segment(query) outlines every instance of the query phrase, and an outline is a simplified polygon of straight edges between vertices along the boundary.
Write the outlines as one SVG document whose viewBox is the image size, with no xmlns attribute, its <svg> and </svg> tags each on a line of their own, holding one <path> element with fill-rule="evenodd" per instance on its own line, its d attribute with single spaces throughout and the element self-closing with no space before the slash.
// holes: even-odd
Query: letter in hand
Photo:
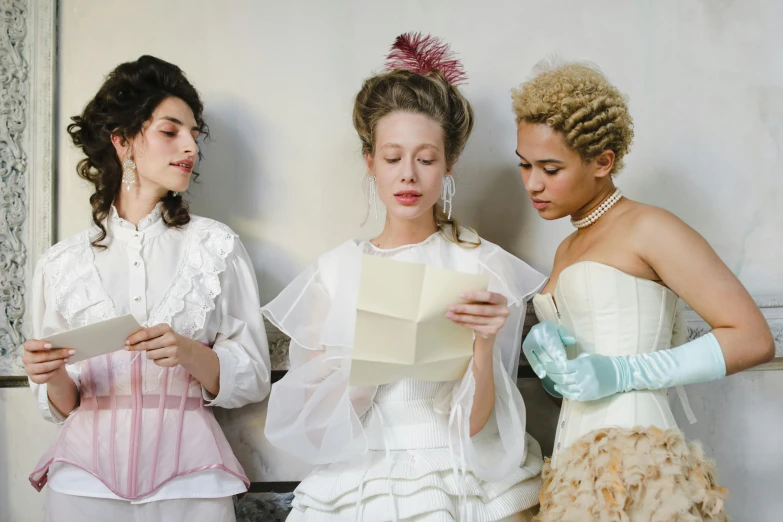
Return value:
<svg viewBox="0 0 783 522">
<path fill-rule="evenodd" d="M 163 367 L 173 367 L 181 364 L 186 365 L 190 362 L 194 350 L 204 348 L 202 344 L 178 334 L 167 324 L 162 323 L 151 327 L 142 329 L 130 336 L 126 342 L 126 349 L 133 351 L 145 351 L 147 358 L 157 365 Z"/>
<path fill-rule="evenodd" d="M 51 344 L 45 341 L 30 339 L 24 343 L 24 353 L 22 360 L 29 378 L 34 384 L 44 384 L 61 374 L 65 373 L 65 365 L 67 364 L 69 357 L 75 354 L 75 350 L 68 348 L 63 348 L 53 349 Z"/>
<path fill-rule="evenodd" d="M 488 339 L 494 339 L 500 330 L 505 324 L 510 313 L 507 303 L 507 298 L 502 294 L 486 291 L 475 291 L 462 293 L 459 298 L 469 302 L 450 306 L 446 317 L 450 320 L 459 325 L 473 329 L 477 337 Z"/>
</svg>

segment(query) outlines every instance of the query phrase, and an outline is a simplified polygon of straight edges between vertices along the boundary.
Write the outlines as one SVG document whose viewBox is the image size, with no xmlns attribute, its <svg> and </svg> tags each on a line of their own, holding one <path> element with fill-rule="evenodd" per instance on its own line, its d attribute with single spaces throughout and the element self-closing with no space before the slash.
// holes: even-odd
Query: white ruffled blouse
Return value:
<svg viewBox="0 0 783 522">
<path fill-rule="evenodd" d="M 188 224 L 180 228 L 166 227 L 159 203 L 152 213 L 139 222 L 138 227 L 119 217 L 114 206 L 105 223 L 107 230 L 106 249 L 95 249 L 89 244 L 98 231 L 93 227 L 55 245 L 42 256 L 34 274 L 31 313 L 34 337 L 38 339 L 110 318 L 130 313 L 145 327 L 167 322 L 180 334 L 211 346 L 218 356 L 220 365 L 220 390 L 216 397 L 203 390 L 207 405 L 233 408 L 265 399 L 270 387 L 270 365 L 267 340 L 258 295 L 255 273 L 247 252 L 236 234 L 226 224 L 193 215 Z M 246 488 L 241 480 L 221 470 L 207 470 L 173 479 L 156 492 L 135 502 L 139 503 L 176 498 L 218 498 L 244 492 Z M 56 463 L 51 466 L 48 485 L 55 491 L 82 496 L 118 499 L 104 484 L 87 472 L 66 464 Z M 44 418 L 58 424 L 66 420 L 48 401 L 47 386 L 30 383 Z M 65 367 L 78 388 L 80 380 L 81 363 Z M 155 371 L 155 365 L 145 365 L 145 371 Z"/>
</svg>

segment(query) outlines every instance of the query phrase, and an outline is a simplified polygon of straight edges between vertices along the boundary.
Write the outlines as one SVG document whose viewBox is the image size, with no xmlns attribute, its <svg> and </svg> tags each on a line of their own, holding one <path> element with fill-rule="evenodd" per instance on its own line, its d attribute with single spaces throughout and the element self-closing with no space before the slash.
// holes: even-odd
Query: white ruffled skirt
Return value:
<svg viewBox="0 0 783 522">
<path fill-rule="evenodd" d="M 540 475 L 543 463 L 540 447 L 532 437 L 527 436 L 527 461 L 516 472 L 500 481 L 488 482 L 479 479 L 470 471 L 455 471 L 448 448 L 388 451 L 368 451 L 360 462 L 335 464 L 321 467 L 309 475 L 297 488 L 289 521 L 433 521 L 461 520 L 479 522 L 532 519 L 531 506 L 536 506 L 541 485 Z"/>
</svg>

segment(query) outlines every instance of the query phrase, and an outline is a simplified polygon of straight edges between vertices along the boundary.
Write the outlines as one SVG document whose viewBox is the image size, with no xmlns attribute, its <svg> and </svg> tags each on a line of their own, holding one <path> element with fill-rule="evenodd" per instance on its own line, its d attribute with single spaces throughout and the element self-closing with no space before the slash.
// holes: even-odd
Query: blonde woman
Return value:
<svg viewBox="0 0 783 522">
<path fill-rule="evenodd" d="M 352 240 L 325 254 L 263 309 L 268 318 L 291 338 L 291 371 L 272 388 L 265 434 L 274 445 L 318 466 L 297 488 L 290 520 L 325 521 L 366 520 L 468 521 L 531 520 L 538 497 L 542 459 L 539 445 L 525 433 L 525 407 L 515 383 L 526 300 L 546 281 L 544 277 L 519 260 L 453 221 L 449 204 L 455 187 L 451 172 L 471 132 L 474 117 L 470 105 L 454 84 L 462 75 L 457 62 L 450 60 L 443 45 L 429 37 L 402 35 L 393 48 L 388 71 L 366 79 L 355 101 L 354 122 L 367 164 L 370 206 L 380 201 L 387 209 L 384 230 L 372 240 Z M 489 291 L 463 295 L 468 304 L 454 306 L 447 317 L 475 332 L 474 357 L 463 379 L 436 383 L 405 378 L 379 387 L 348 386 L 359 280 L 363 254 L 490 275 Z"/>
</svg>

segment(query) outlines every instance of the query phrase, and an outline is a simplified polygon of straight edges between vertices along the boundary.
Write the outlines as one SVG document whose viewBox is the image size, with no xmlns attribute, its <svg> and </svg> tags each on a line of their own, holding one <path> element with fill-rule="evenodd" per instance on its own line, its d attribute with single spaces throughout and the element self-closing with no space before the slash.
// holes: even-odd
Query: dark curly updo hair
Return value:
<svg viewBox="0 0 783 522">
<path fill-rule="evenodd" d="M 97 248 L 106 248 L 101 244 L 107 233 L 103 223 L 121 189 L 122 167 L 112 141 L 112 136 L 117 135 L 128 141 L 137 136 L 160 103 L 169 98 L 178 98 L 184 101 L 191 109 L 201 134 L 208 136 L 208 128 L 203 119 L 203 104 L 198 93 L 179 67 L 157 58 L 145 55 L 134 61 L 121 64 L 110 73 L 96 95 L 87 105 L 81 115 L 72 117 L 72 122 L 67 129 L 75 145 L 83 151 L 86 157 L 77 164 L 78 175 L 93 184 L 96 190 L 90 197 L 93 221 L 100 231 L 91 243 Z M 181 227 L 190 221 L 188 206 L 181 196 L 169 192 L 163 199 L 163 219 L 168 227 Z"/>
</svg>

